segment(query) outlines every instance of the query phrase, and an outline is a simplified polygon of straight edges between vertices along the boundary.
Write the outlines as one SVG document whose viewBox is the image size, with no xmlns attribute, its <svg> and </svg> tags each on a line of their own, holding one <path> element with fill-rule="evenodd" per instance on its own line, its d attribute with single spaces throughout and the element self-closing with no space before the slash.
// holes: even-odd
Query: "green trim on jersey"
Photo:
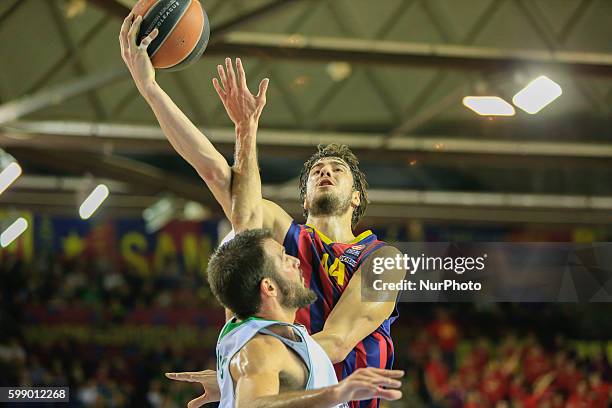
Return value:
<svg viewBox="0 0 612 408">
<path fill-rule="evenodd" d="M 219 341 L 226 335 L 235 329 L 248 322 L 254 320 L 260 320 L 280 323 L 282 323 L 275 320 L 266 319 L 254 316 L 253 316 L 238 322 L 233 322 L 234 319 L 236 319 L 235 317 L 228 321 L 222 329 L 222 330 L 219 337 Z"/>
</svg>

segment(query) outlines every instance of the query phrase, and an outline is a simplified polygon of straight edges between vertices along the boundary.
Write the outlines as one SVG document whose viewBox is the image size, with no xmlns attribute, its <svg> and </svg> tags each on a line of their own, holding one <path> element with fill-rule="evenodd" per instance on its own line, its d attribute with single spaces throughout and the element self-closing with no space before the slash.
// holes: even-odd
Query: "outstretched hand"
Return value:
<svg viewBox="0 0 612 408">
<path fill-rule="evenodd" d="M 124 20 L 120 31 L 119 38 L 122 57 L 128 68 L 140 92 L 144 94 L 147 86 L 155 82 L 155 70 L 147 53 L 147 49 L 150 44 L 157 36 L 159 32 L 157 28 L 155 29 L 137 45 L 137 37 L 142 21 L 142 16 L 135 16 L 132 11 Z"/>
<path fill-rule="evenodd" d="M 258 94 L 255 96 L 250 93 L 247 85 L 245 72 L 240 58 L 236 59 L 237 76 L 230 58 L 226 58 L 225 63 L 225 68 L 221 65 L 217 66 L 219 77 L 221 82 L 216 78 L 213 79 L 213 85 L 219 96 L 230 118 L 236 126 L 257 125 L 261 114 L 266 103 L 266 94 L 269 82 L 268 78 L 263 79 L 260 84 Z"/>
<path fill-rule="evenodd" d="M 215 370 L 205 370 L 198 372 L 190 372 L 168 373 L 165 374 L 167 378 L 178 381 L 189 382 L 196 382 L 201 384 L 204 389 L 204 393 L 200 396 L 190 401 L 187 405 L 188 408 L 198 408 L 205 404 L 212 402 L 216 402 L 220 400 L 220 391 Z"/>
<path fill-rule="evenodd" d="M 338 401 L 356 401 L 377 398 L 387 400 L 399 400 L 402 396 L 402 392 L 397 388 L 401 388 L 401 383 L 398 379 L 404 376 L 403 370 L 389 370 L 369 367 L 358 369 L 335 386 L 339 396 Z"/>
</svg>

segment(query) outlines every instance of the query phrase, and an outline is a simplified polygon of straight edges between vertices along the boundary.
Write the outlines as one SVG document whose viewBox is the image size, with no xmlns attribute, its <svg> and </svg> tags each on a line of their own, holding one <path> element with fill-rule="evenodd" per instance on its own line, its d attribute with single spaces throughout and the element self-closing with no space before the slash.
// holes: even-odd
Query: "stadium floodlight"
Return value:
<svg viewBox="0 0 612 408">
<path fill-rule="evenodd" d="M 562 93 L 562 88 L 556 82 L 543 75 L 533 80 L 513 97 L 513 104 L 530 114 L 535 114 L 559 97 Z"/>
<path fill-rule="evenodd" d="M 20 176 L 22 172 L 21 168 L 17 162 L 13 162 L 6 166 L 0 173 L 0 195 Z"/>
<path fill-rule="evenodd" d="M 103 184 L 96 185 L 96 187 L 83 202 L 79 209 L 79 214 L 82 219 L 86 219 L 90 218 L 93 214 L 99 207 L 102 203 L 109 195 L 109 190 L 107 186 Z"/>
<path fill-rule="evenodd" d="M 480 115 L 485 116 L 511 116 L 515 115 L 515 110 L 513 106 L 500 97 L 494 96 L 467 96 L 463 98 L 463 105 Z"/>
<path fill-rule="evenodd" d="M 27 229 L 28 225 L 27 221 L 22 216 L 15 221 L 4 231 L 0 235 L 0 245 L 3 249 L 8 246 L 16 239 Z"/>
</svg>

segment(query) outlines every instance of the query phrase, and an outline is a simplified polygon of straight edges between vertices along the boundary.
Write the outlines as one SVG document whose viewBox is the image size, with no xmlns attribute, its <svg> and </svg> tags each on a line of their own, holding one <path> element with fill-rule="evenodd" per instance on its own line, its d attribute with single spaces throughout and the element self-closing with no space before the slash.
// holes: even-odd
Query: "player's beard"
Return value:
<svg viewBox="0 0 612 408">
<path fill-rule="evenodd" d="M 338 197 L 340 196 L 329 191 L 316 196 L 313 200 L 309 214 L 315 216 L 336 216 L 341 215 L 347 212 L 351 205 L 351 197 L 349 194 L 346 198 Z"/>
<path fill-rule="evenodd" d="M 312 303 L 317 299 L 317 295 L 311 290 L 303 286 L 303 283 L 290 281 L 281 278 L 278 283 L 280 292 L 282 296 L 282 298 L 280 302 L 282 306 L 289 309 L 306 307 Z"/>
</svg>

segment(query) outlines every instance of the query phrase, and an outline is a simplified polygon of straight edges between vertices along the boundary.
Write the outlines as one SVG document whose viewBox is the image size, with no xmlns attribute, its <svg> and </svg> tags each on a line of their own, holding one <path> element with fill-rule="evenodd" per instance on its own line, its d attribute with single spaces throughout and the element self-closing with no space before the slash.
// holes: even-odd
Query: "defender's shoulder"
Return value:
<svg viewBox="0 0 612 408">
<path fill-rule="evenodd" d="M 243 347 L 232 358 L 230 364 L 230 371 L 234 379 L 244 376 L 256 375 L 259 373 L 266 373 L 268 374 L 282 371 L 283 362 L 285 359 L 286 347 L 281 341 L 271 336 L 257 334 Z"/>
</svg>

